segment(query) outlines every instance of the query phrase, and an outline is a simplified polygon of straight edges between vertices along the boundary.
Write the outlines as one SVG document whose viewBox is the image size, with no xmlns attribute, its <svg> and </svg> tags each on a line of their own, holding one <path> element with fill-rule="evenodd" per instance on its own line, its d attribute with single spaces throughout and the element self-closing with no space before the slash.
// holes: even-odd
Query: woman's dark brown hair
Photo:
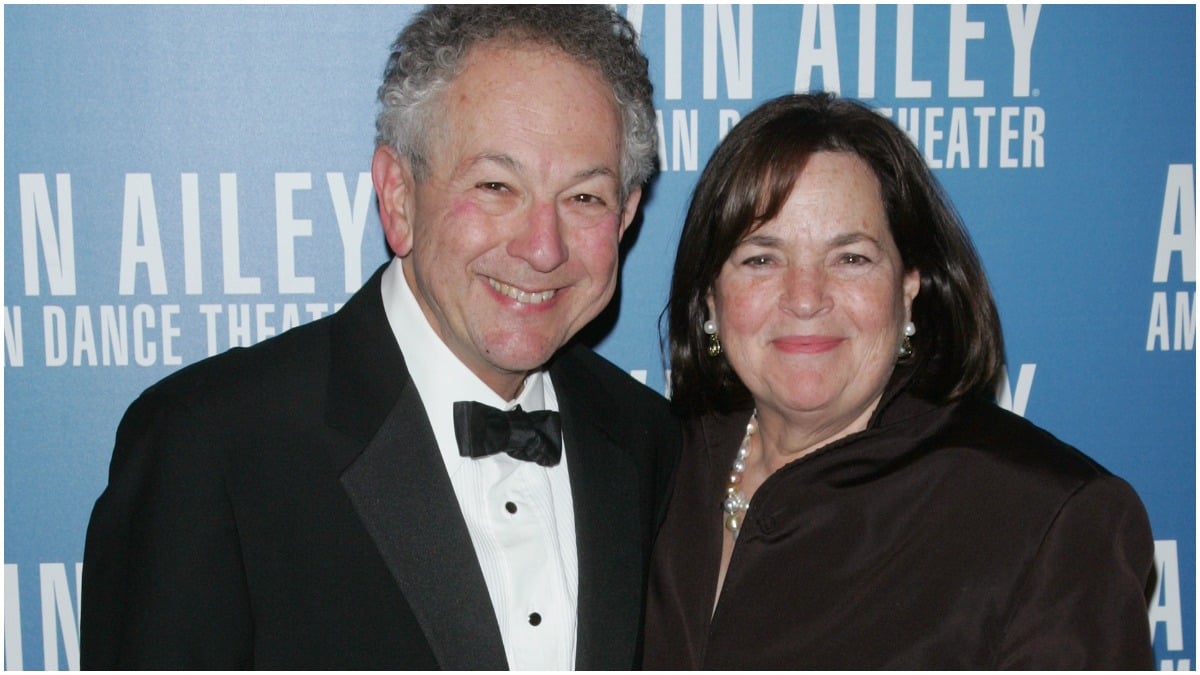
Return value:
<svg viewBox="0 0 1200 675">
<path fill-rule="evenodd" d="M 809 157 L 822 151 L 849 152 L 864 160 L 878 179 L 890 230 L 906 270 L 919 269 L 922 283 L 912 308 L 912 320 L 917 327 L 910 364 L 914 371 L 912 391 L 938 403 L 970 395 L 993 396 L 1004 364 L 1003 338 L 998 315 L 980 260 L 955 210 L 909 138 L 890 121 L 858 101 L 821 93 L 786 96 L 767 102 L 745 117 L 719 145 L 700 177 L 689 207 L 676 258 L 667 310 L 673 405 L 684 414 L 725 411 L 752 406 L 750 395 L 724 356 L 709 357 L 702 325 L 707 318 L 706 298 L 730 253 L 749 232 L 778 214 Z"/>
</svg>

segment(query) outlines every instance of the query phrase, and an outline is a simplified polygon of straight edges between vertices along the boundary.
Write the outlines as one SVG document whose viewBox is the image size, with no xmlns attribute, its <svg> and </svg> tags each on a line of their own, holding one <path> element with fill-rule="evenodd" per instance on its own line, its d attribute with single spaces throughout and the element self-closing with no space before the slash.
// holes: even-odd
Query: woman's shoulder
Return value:
<svg viewBox="0 0 1200 675">
<path fill-rule="evenodd" d="M 1096 481 L 1100 483 L 1123 483 L 1102 465 L 1083 451 L 1060 439 L 1052 433 L 1030 421 L 987 400 L 969 399 L 956 403 L 948 422 L 932 440 L 936 446 L 961 454 L 963 460 L 987 468 L 989 472 L 1024 480 L 1035 478 L 1047 486 L 1057 484 L 1062 488 L 1072 490 Z"/>
</svg>

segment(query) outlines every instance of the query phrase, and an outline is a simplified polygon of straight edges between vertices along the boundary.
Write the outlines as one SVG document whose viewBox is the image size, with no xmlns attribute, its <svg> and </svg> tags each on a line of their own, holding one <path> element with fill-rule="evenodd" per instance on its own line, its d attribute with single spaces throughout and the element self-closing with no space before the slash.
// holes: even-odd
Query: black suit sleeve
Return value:
<svg viewBox="0 0 1200 675">
<path fill-rule="evenodd" d="M 1002 640 L 999 669 L 1101 669 L 1112 670 L 1149 669 L 1154 666 L 1147 611 L 1147 581 L 1153 573 L 1153 541 L 1145 509 L 1130 486 L 1116 477 L 1104 476 L 1087 482 L 1064 502 L 1013 600 L 1013 612 Z"/>
<path fill-rule="evenodd" d="M 674 491 L 676 472 L 680 461 L 683 443 L 683 435 L 682 422 L 674 412 L 665 413 L 656 458 L 655 491 L 657 502 L 655 521 L 656 531 L 665 521 L 667 509 Z"/>
<path fill-rule="evenodd" d="M 186 409 L 169 406 L 149 392 L 131 406 L 119 428 L 107 487 L 95 505 L 86 537 L 81 607 L 81 656 L 84 669 L 172 668 L 225 669 L 246 667 L 252 663 L 250 614 L 236 525 L 225 487 L 223 464 L 204 428 L 189 421 Z"/>
</svg>

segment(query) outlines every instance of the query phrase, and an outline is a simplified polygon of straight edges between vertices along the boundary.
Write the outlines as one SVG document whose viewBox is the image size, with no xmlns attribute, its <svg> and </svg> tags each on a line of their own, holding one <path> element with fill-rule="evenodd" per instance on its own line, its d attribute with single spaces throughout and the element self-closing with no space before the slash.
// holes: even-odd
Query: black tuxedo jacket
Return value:
<svg viewBox="0 0 1200 675">
<path fill-rule="evenodd" d="M 81 649 L 84 668 L 503 669 L 508 666 L 489 594 L 426 416 L 384 315 L 378 272 L 339 312 L 251 348 L 236 349 L 179 371 L 146 391 L 128 410 L 117 433 L 108 486 L 96 503 L 87 532 L 81 603 Z M 638 665 L 647 559 L 680 436 L 664 400 L 584 347 L 567 347 L 549 366 L 561 411 L 573 496 L 579 564 L 577 669 L 626 669 Z"/>
</svg>

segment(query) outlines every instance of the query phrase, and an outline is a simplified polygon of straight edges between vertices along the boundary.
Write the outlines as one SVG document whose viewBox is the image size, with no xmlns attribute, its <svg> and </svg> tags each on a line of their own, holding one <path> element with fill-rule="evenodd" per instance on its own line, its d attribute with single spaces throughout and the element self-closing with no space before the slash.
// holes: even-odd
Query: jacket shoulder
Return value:
<svg viewBox="0 0 1200 675">
<path fill-rule="evenodd" d="M 298 386 L 312 387 L 312 379 L 320 377 L 327 370 L 330 316 L 297 327 L 252 346 L 234 348 L 191 364 L 165 377 L 142 392 L 139 400 L 160 400 L 201 405 L 207 401 L 221 401 L 227 403 L 238 400 L 253 402 L 268 391 L 280 392 Z"/>
<path fill-rule="evenodd" d="M 970 447 L 1007 464 L 1032 470 L 1044 469 L 1074 480 L 1083 480 L 1112 475 L 1106 468 L 1086 454 L 1038 425 L 989 401 L 981 400 L 968 400 L 960 403 L 953 414 L 949 425 L 945 428 L 943 438 L 947 445 Z"/>
<path fill-rule="evenodd" d="M 669 405 L 665 398 L 589 348 L 574 343 L 556 357 L 550 368 L 551 375 L 555 378 L 556 391 L 560 389 L 560 380 L 572 389 L 587 389 L 591 395 L 603 397 L 609 404 L 617 407 L 622 415 L 640 417 L 646 416 L 669 415 Z"/>
</svg>

